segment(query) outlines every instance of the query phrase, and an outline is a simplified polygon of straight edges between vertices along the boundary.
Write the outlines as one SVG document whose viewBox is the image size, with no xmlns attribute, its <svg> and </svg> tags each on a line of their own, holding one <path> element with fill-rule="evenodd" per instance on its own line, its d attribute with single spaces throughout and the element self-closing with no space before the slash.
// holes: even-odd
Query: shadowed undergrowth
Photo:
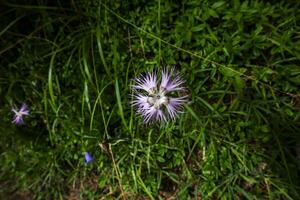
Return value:
<svg viewBox="0 0 300 200">
<path fill-rule="evenodd" d="M 300 77 L 299 2 L 247 1 L 161 1 L 55 1 L 31 0 L 26 4 L 16 1 L 4 2 L 1 7 L 0 52 L 0 108 L 1 160 L 0 197 L 7 199 L 194 199 L 299 199 L 299 176 L 300 140 L 299 135 Z M 144 72 L 162 69 L 166 66 L 175 66 L 186 82 L 190 103 L 185 106 L 185 111 L 177 120 L 162 124 L 145 125 L 130 104 L 132 92 L 130 88 L 133 79 Z M 17 126 L 11 123 L 13 116 L 10 108 L 15 105 L 19 107 L 24 101 L 29 107 L 31 115 L 25 118 L 25 125 Z M 85 164 L 84 152 L 91 152 L 94 162 Z"/>
</svg>

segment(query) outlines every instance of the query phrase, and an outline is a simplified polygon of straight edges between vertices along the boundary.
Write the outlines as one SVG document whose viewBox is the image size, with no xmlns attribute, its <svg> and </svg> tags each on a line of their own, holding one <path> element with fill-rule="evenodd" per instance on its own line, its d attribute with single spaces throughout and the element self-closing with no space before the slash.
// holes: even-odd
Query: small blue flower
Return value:
<svg viewBox="0 0 300 200">
<path fill-rule="evenodd" d="M 93 161 L 93 157 L 92 157 L 91 153 L 87 152 L 85 152 L 85 159 L 86 163 L 89 163 Z"/>
</svg>

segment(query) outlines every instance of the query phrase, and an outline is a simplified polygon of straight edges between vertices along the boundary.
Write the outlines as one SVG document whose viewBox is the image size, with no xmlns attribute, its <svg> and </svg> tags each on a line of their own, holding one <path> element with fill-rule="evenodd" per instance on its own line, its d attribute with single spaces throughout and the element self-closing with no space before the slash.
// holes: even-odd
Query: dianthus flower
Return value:
<svg viewBox="0 0 300 200">
<path fill-rule="evenodd" d="M 169 119 L 173 119 L 177 118 L 180 112 L 182 112 L 183 105 L 189 100 L 187 95 L 182 96 L 178 95 L 186 91 L 186 89 L 183 85 L 184 81 L 179 74 L 175 72 L 173 67 L 170 71 L 166 68 L 162 71 L 159 79 L 157 72 L 149 72 L 135 79 L 135 83 L 132 87 L 134 90 L 132 105 L 136 107 L 137 113 L 141 115 L 144 119 L 144 123 L 161 122 L 165 122 Z"/>
<path fill-rule="evenodd" d="M 12 113 L 13 111 L 15 115 L 14 116 L 12 123 L 15 123 L 16 125 L 20 125 L 24 124 L 23 117 L 24 116 L 28 116 L 29 114 L 29 110 L 26 104 L 23 103 L 19 111 L 17 111 L 15 107 L 13 108 L 12 109 Z"/>
</svg>

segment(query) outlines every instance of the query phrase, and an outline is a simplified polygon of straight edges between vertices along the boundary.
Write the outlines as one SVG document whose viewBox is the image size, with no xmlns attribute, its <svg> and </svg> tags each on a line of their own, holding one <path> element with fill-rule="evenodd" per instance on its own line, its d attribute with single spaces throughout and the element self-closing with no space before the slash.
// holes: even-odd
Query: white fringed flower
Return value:
<svg viewBox="0 0 300 200">
<path fill-rule="evenodd" d="M 135 83 L 132 87 L 134 90 L 132 105 L 136 107 L 137 113 L 141 115 L 144 119 L 144 123 L 161 122 L 165 122 L 169 119 L 175 119 L 182 110 L 183 106 L 188 100 L 188 96 L 178 96 L 179 93 L 186 90 L 184 86 L 183 87 L 184 81 L 178 73 L 177 75 L 173 67 L 170 71 L 166 68 L 161 73 L 161 78 L 158 82 L 158 74 L 155 72 L 149 72 L 135 79 Z"/>
</svg>

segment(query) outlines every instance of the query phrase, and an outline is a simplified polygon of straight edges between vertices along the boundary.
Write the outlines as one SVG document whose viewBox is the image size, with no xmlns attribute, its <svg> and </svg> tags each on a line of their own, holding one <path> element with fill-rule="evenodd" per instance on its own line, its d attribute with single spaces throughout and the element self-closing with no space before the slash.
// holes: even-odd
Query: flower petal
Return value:
<svg viewBox="0 0 300 200">
<path fill-rule="evenodd" d="M 134 95 L 134 100 L 132 101 L 132 105 L 136 107 L 139 112 L 139 110 L 141 111 L 149 109 L 150 105 L 147 101 L 148 97 L 141 94 L 136 94 L 138 95 Z"/>
<path fill-rule="evenodd" d="M 12 108 L 12 112 L 14 112 L 14 117 L 12 123 L 17 124 L 15 125 L 20 125 L 24 124 L 23 118 L 24 114 L 25 116 L 29 115 L 29 110 L 26 104 L 24 103 L 23 103 L 19 111 L 17 111 L 15 107 Z"/>
<path fill-rule="evenodd" d="M 27 105 L 23 103 L 21 109 L 20 107 L 19 113 L 23 115 L 29 115 L 29 110 Z"/>
<path fill-rule="evenodd" d="M 93 157 L 92 157 L 91 153 L 87 152 L 85 152 L 85 159 L 86 163 L 89 163 L 93 161 Z"/>
<path fill-rule="evenodd" d="M 136 89 L 140 89 L 144 90 L 149 93 L 153 93 L 153 88 L 156 88 L 157 86 L 157 77 L 156 73 L 152 72 L 148 72 L 145 76 L 142 76 L 136 79 L 136 85 L 133 85 L 133 88 Z"/>
<path fill-rule="evenodd" d="M 187 101 L 187 96 L 182 96 L 184 97 L 175 97 L 169 98 L 169 101 L 167 105 L 166 104 L 167 111 L 169 115 L 170 118 L 174 119 L 179 115 L 177 114 L 181 113 L 182 107 L 188 100 Z"/>
<path fill-rule="evenodd" d="M 15 125 L 20 125 L 24 124 L 24 122 L 22 116 L 15 115 L 14 118 L 15 119 L 11 122 L 17 124 Z"/>
<path fill-rule="evenodd" d="M 174 91 L 184 90 L 186 88 L 182 87 L 182 85 L 184 82 L 180 76 L 174 72 L 174 68 L 172 68 L 170 72 L 166 69 L 162 71 L 162 76 L 160 88 L 161 91 L 166 93 Z M 173 74 L 174 78 L 172 80 L 172 76 Z"/>
</svg>

